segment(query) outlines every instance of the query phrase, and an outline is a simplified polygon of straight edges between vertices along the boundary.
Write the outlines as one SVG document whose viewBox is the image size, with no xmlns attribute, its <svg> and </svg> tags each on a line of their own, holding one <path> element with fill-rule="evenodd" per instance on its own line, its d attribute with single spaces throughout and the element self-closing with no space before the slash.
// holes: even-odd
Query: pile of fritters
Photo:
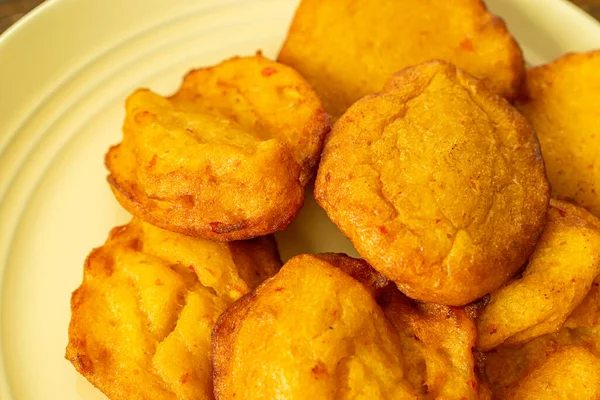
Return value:
<svg viewBox="0 0 600 400">
<path fill-rule="evenodd" d="M 107 151 L 108 182 L 116 198 L 134 217 L 129 224 L 113 229 L 104 245 L 92 251 L 85 262 L 83 283 L 72 295 L 67 359 L 93 384 L 112 399 L 457 399 L 600 399 L 600 149 L 600 51 L 569 55 L 526 72 L 521 50 L 501 19 L 489 13 L 481 0 L 302 0 L 276 63 L 262 56 L 234 57 L 215 66 L 190 71 L 175 95 L 164 97 L 142 88 L 127 98 L 122 142 Z M 315 198 L 333 222 L 351 240 L 363 260 L 333 253 L 297 255 L 282 265 L 273 233 L 285 229 L 296 216 L 313 181 Z"/>
</svg>

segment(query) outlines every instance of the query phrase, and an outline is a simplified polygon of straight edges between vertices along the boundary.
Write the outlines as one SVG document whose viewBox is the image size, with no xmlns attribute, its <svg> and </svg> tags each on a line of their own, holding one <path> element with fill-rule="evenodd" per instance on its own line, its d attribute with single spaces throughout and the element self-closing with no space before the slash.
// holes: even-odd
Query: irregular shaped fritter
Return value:
<svg viewBox="0 0 600 400">
<path fill-rule="evenodd" d="M 485 372 L 497 399 L 597 399 L 600 395 L 600 276 L 595 281 L 589 293 L 567 320 L 559 332 L 538 337 L 522 345 L 508 346 L 502 345 L 493 349 L 485 354 Z"/>
<path fill-rule="evenodd" d="M 276 276 L 258 287 L 254 292 L 233 304 L 218 321 L 213 332 L 213 356 L 216 399 L 246 398 L 259 399 L 285 398 L 290 399 L 353 399 L 357 398 L 374 399 L 477 399 L 479 385 L 472 348 L 477 337 L 473 320 L 460 309 L 437 305 L 412 302 L 364 261 L 337 254 L 325 254 L 316 256 L 304 255 L 291 259 Z"/>
<path fill-rule="evenodd" d="M 265 279 L 275 274 L 281 265 L 273 237 L 264 237 L 245 242 L 215 243 L 162 230 L 135 218 L 127 225 L 113 229 L 106 243 L 91 252 L 86 261 L 83 282 L 72 296 L 71 305 L 72 313 L 66 357 L 82 375 L 112 399 L 212 399 L 211 360 L 210 336 L 214 323 L 227 306 L 248 292 Z"/>
<path fill-rule="evenodd" d="M 323 100 L 327 111 L 337 119 L 353 103 L 368 94 L 379 91 L 390 74 L 409 66 L 435 59 L 441 59 L 452 63 L 482 80 L 493 91 L 509 98 L 515 97 L 525 72 L 524 62 L 521 50 L 501 19 L 489 13 L 482 0 L 397 0 L 393 1 L 347 0 L 302 0 L 280 54 L 278 60 L 295 68 L 311 83 Z"/>
<path fill-rule="evenodd" d="M 111 148 L 106 157 L 111 187 L 118 200 L 129 212 L 159 227 L 184 234 L 217 241 L 241 240 L 264 235 L 286 228 L 303 204 L 305 186 L 313 174 L 319 157 L 325 135 L 329 130 L 328 118 L 315 92 L 298 73 L 286 66 L 269 60 L 259 54 L 253 57 L 232 58 L 214 67 L 195 70 L 186 76 L 179 91 L 167 99 L 148 90 L 137 90 L 127 100 L 122 143 Z"/>
<path fill-rule="evenodd" d="M 579 399 L 595 400 L 600 398 L 600 359 L 584 347 L 567 347 L 553 353 L 543 362 L 528 372 L 522 379 L 499 394 L 495 397 L 499 399 L 524 400 L 536 400 Z"/>
<path fill-rule="evenodd" d="M 509 344 L 523 343 L 541 335 L 558 331 L 568 317 L 587 295 L 595 278 L 600 274 L 600 221 L 586 210 L 567 202 L 551 199 L 548 211 L 548 218 L 544 231 L 530 260 L 521 277 L 510 281 L 505 285 L 491 294 L 489 304 L 478 314 L 477 325 L 480 333 L 478 347 L 485 351 L 502 343 Z"/>
<path fill-rule="evenodd" d="M 531 123 L 538 134 L 552 189 L 553 195 L 571 198 L 587 208 L 598 217 L 600 216 L 600 140 L 600 50 L 587 53 L 566 55 L 547 65 L 530 69 L 527 73 L 526 87 L 527 98 L 517 105 L 520 110 Z"/>
<path fill-rule="evenodd" d="M 400 342 L 397 332 L 387 319 L 373 297 L 372 287 L 367 287 L 327 261 L 311 255 L 300 255 L 289 260 L 274 278 L 267 280 L 253 292 L 230 306 L 216 324 L 213 333 L 213 358 L 215 395 L 217 399 L 272 399 L 276 398 L 295 399 L 414 399 L 415 395 L 407 380 Z"/>
<path fill-rule="evenodd" d="M 361 256 L 380 272 L 397 283 L 398 287 L 411 298 L 448 305 L 464 305 L 498 288 L 525 263 L 542 231 L 549 197 L 549 190 L 535 133 L 524 118 L 503 99 L 489 92 L 480 82 L 453 66 L 443 62 L 430 62 L 403 70 L 390 79 L 383 92 L 367 96 L 356 103 L 337 121 L 325 147 L 315 186 L 315 197 L 331 219 L 352 242 Z"/>
<path fill-rule="evenodd" d="M 395 289 L 386 292 L 380 300 L 385 314 L 399 332 L 404 357 L 407 366 L 407 378 L 415 388 L 418 388 L 419 398 L 428 399 L 477 399 L 486 398 L 480 392 L 479 381 L 476 371 L 476 363 L 472 349 L 476 344 L 477 332 L 474 321 L 463 309 L 428 303 L 412 301 Z"/>
<path fill-rule="evenodd" d="M 600 330 L 600 274 L 593 283 L 591 289 L 585 298 L 571 314 L 565 323 L 564 327 L 573 329 L 580 328 L 580 331 L 584 329 L 598 327 Z M 599 330 L 595 344 L 596 352 L 600 355 L 600 332 Z"/>
</svg>

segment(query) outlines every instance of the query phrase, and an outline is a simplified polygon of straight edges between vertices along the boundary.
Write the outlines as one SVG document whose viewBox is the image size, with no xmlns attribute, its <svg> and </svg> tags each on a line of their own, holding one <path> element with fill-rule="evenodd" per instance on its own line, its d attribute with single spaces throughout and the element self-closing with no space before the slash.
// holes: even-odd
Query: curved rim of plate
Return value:
<svg viewBox="0 0 600 400">
<path fill-rule="evenodd" d="M 29 12 L 0 35 L 0 56 L 2 56 L 5 45 L 14 41 L 20 40 L 21 35 L 26 36 L 29 30 L 47 22 L 54 22 L 51 20 L 45 21 L 46 16 L 49 15 L 48 11 L 53 10 L 76 0 L 46 0 Z M 567 0 L 551 0 L 544 4 L 545 9 L 554 9 L 554 12 L 564 15 L 566 19 L 577 22 L 578 26 L 583 30 L 597 32 L 600 38 L 600 22 L 575 5 Z M 10 400 L 12 397 L 6 372 L 2 345 L 0 340 L 0 398 Z M 8 253 L 10 250 L 10 246 L 4 249 L 0 248 L 0 295 L 4 286 L 4 276 L 7 265 L 6 264 L 8 254 L 3 254 L 4 250 Z M 0 141 L 0 158 L 12 140 L 11 136 L 14 132 L 0 132 L 0 140 L 3 135 L 7 135 L 9 139 L 3 143 Z M 63 64 L 58 63 L 52 66 L 56 69 Z M 61 22 L 68 25 L 71 21 L 67 19 Z M 0 325 L 2 322 L 1 309 L 0 311 Z M 12 237 L 15 232 L 11 232 L 8 236 Z M 3 205 L 2 200 L 0 200 L 0 209 Z M 19 59 L 15 60 L 11 61 L 19 63 Z M 80 10 L 85 13 L 85 7 Z M 1 339 L 2 332 L 0 330 L 0 339 Z M 95 0 L 101 2 L 104 0 Z M 90 2 L 94 0 L 87 0 Z"/>
<path fill-rule="evenodd" d="M 15 32 L 25 29 L 33 18 L 34 22 L 38 19 L 38 15 L 42 14 L 46 8 L 53 6 L 55 3 L 59 3 L 62 0 L 46 0 L 36 6 L 24 15 L 0 34 L 0 51 L 1 49 L 2 43 L 11 39 Z"/>
<path fill-rule="evenodd" d="M 45 0 L 31 10 L 0 34 L 0 50 L 1 52 L 3 42 L 10 40 L 15 33 L 24 29 L 31 23 L 36 23 L 39 18 L 43 15 L 44 11 L 48 8 L 67 0 Z M 551 7 L 563 7 L 565 11 L 584 20 L 593 27 L 598 28 L 600 33 L 600 21 L 597 20 L 592 16 L 568 0 L 551 0 Z"/>
</svg>

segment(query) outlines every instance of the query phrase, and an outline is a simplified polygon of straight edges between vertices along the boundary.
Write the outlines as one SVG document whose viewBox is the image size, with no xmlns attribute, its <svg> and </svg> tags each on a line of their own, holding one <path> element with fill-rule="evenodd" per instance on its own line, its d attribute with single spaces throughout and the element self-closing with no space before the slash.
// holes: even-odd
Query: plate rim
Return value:
<svg viewBox="0 0 600 400">
<path fill-rule="evenodd" d="M 50 11 L 64 7 L 71 3 L 84 2 L 81 0 L 47 0 L 37 6 L 3 32 L 0 36 L 0 60 L 7 45 L 23 39 L 34 28 L 51 21 L 44 21 Z M 568 19 L 577 21 L 586 30 L 596 30 L 600 38 L 600 22 L 580 8 L 566 0 L 545 0 L 544 8 L 553 8 L 562 13 L 568 14 Z M 0 398 L 13 399 L 9 384 L 4 355 L 3 337 L 3 330 L 2 326 L 3 318 L 2 307 L 0 307 Z M 0 301 L 4 291 L 5 279 L 8 257 L 11 251 L 12 240 L 8 240 L 8 246 L 4 249 L 0 247 Z M 5 151 L 13 140 L 18 134 L 18 128 L 15 132 L 7 131 L 0 132 L 0 141 L 6 135 L 9 139 L 0 143 L 0 160 L 4 155 Z M 28 115 L 34 112 L 44 102 L 42 98 L 42 103 L 38 103 L 36 108 L 29 110 Z M 101 4 L 104 0 L 85 0 L 85 2 L 95 2 Z M 14 238 L 14 231 L 7 234 L 10 239 Z M 3 208 L 4 198 L 0 198 L 0 208 Z M 11 182 L 15 175 L 8 177 Z M 19 63 L 19 59 L 10 62 Z M 6 191 L 10 190 L 11 185 L 9 184 Z M 531 0 L 514 0 L 527 2 Z M 67 25 L 70 20 L 66 20 Z M 20 220 L 21 216 L 16 219 Z"/>
</svg>

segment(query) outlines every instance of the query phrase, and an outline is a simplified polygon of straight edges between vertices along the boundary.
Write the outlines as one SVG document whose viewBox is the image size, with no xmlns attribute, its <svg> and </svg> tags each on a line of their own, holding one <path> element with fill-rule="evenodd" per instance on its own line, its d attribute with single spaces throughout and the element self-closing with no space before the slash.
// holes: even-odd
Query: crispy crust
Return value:
<svg viewBox="0 0 600 400">
<path fill-rule="evenodd" d="M 248 242 L 214 243 L 165 231 L 135 219 L 127 225 L 113 229 L 104 245 L 93 250 L 85 261 L 83 283 L 73 293 L 71 300 L 71 319 L 69 327 L 69 340 L 65 356 L 86 379 L 112 399 L 212 399 L 212 385 L 210 369 L 210 333 L 214 323 L 227 305 L 247 293 L 266 278 L 275 274 L 281 265 L 274 239 L 270 237 L 258 238 Z"/>
<path fill-rule="evenodd" d="M 315 198 L 331 219 L 352 242 L 360 254 L 377 270 L 396 282 L 399 288 L 410 297 L 432 302 L 457 306 L 468 303 L 498 288 L 525 263 L 542 231 L 549 199 L 549 190 L 539 146 L 534 132 L 524 118 L 502 98 L 489 92 L 480 82 L 450 64 L 435 61 L 408 68 L 394 75 L 386 84 L 383 92 L 367 96 L 353 105 L 336 123 L 326 143 L 315 186 Z"/>
<path fill-rule="evenodd" d="M 572 199 L 592 212 L 595 216 L 600 217 L 600 148 L 598 144 L 600 137 L 600 119 L 597 114 L 600 106 L 600 50 L 585 53 L 565 55 L 549 64 L 533 68 L 527 71 L 525 97 L 517 103 L 517 107 L 530 122 L 537 132 L 546 164 L 553 195 Z"/>
<path fill-rule="evenodd" d="M 343 0 L 302 0 L 297 10 L 278 60 L 295 68 L 313 85 L 323 100 L 327 111 L 336 119 L 353 103 L 367 94 L 377 92 L 390 74 L 409 66 L 435 59 L 441 59 L 452 63 L 484 81 L 491 90 L 513 100 L 519 93 L 525 74 L 524 59 L 519 45 L 508 31 L 502 19 L 489 13 L 483 1 L 477 0 L 444 1 L 400 0 L 374 3 L 364 0 L 347 1 Z"/>
<path fill-rule="evenodd" d="M 394 288 L 389 287 L 378 300 L 386 316 L 400 333 L 404 357 L 413 361 L 408 364 L 407 377 L 415 387 L 420 389 L 422 398 L 441 399 L 486 399 L 485 388 L 480 388 L 475 356 L 472 350 L 476 342 L 477 330 L 473 319 L 464 309 L 411 300 Z"/>
<path fill-rule="evenodd" d="M 342 253 L 323 253 L 316 255 L 316 257 L 343 271 L 362 284 L 369 290 L 374 298 L 378 298 L 384 291 L 390 287 L 396 287 L 388 279 L 374 269 L 364 260 L 350 257 Z"/>
<path fill-rule="evenodd" d="M 305 186 L 314 174 L 325 136 L 330 129 L 329 121 L 316 94 L 300 75 L 290 68 L 258 55 L 253 57 L 233 58 L 214 67 L 195 70 L 186 76 L 179 91 L 166 99 L 147 90 L 137 90 L 127 99 L 123 141 L 109 150 L 104 161 L 110 172 L 108 181 L 118 201 L 131 213 L 159 227 L 180 233 L 215 241 L 241 240 L 264 235 L 283 229 L 293 220 L 303 203 Z"/>
<path fill-rule="evenodd" d="M 593 281 L 600 273 L 600 221 L 581 207 L 563 201 L 551 199 L 546 227 L 521 277 L 510 281 L 496 291 L 491 293 L 489 304 L 479 313 L 477 324 L 479 332 L 478 347 L 485 351 L 501 344 L 522 344 L 542 335 L 558 331 L 573 311 L 584 299 L 592 287 Z"/>
<path fill-rule="evenodd" d="M 280 273 L 228 308 L 215 325 L 212 336 L 214 389 L 216 399 L 243 398 L 272 398 L 278 395 L 288 398 L 332 398 L 341 399 L 361 397 L 372 398 L 490 399 L 489 389 L 479 381 L 475 357 L 472 351 L 477 333 L 473 319 L 461 308 L 416 302 L 409 299 L 364 261 L 341 254 L 299 255 L 289 261 Z M 382 364 L 384 370 L 396 372 L 401 368 L 403 378 L 396 385 L 404 391 L 396 392 L 372 390 L 376 375 L 381 373 Z M 387 342 L 396 361 L 374 365 L 368 361 L 369 354 L 378 354 Z M 387 319 L 374 339 L 368 327 L 373 320 L 380 322 L 381 311 Z M 359 282 L 369 293 L 357 289 Z M 354 361 L 356 370 L 347 370 L 342 364 L 351 369 Z M 380 382 L 374 386 L 381 388 L 385 385 Z"/>
<path fill-rule="evenodd" d="M 594 399 L 600 397 L 600 314 L 598 310 L 600 303 L 600 276 L 598 276 L 584 299 L 571 314 L 559 331 L 539 336 L 523 344 L 515 345 L 500 345 L 485 353 L 484 371 L 497 399 L 512 399 L 516 398 L 533 399 L 579 398 Z M 571 220 L 576 220 L 582 216 L 575 215 Z"/>
<path fill-rule="evenodd" d="M 398 339 L 393 327 L 384 317 L 373 297 L 386 286 L 386 280 L 366 263 L 342 254 L 323 254 L 318 256 L 302 255 L 293 258 L 283 267 L 281 273 L 266 281 L 251 293 L 236 302 L 225 311 L 215 325 L 212 336 L 214 393 L 217 400 L 233 398 L 272 398 L 277 393 L 288 398 L 305 398 L 327 394 L 327 398 L 347 398 L 344 391 L 349 387 L 359 393 L 367 386 L 393 391 L 380 396 L 399 398 L 414 398 L 410 386 L 400 376 L 403 367 Z M 389 382 L 382 382 L 366 373 L 363 378 L 343 372 L 346 364 L 352 364 L 354 358 L 365 363 L 363 368 L 370 368 L 369 361 L 365 359 L 368 349 L 373 349 L 373 358 L 386 365 Z M 336 298 L 323 299 L 328 305 L 317 304 L 314 310 L 307 304 L 315 302 L 310 292 L 305 299 L 291 303 L 287 293 L 302 294 L 296 286 L 303 285 L 316 296 L 322 295 L 313 285 L 326 284 L 327 292 Z M 260 332 L 264 341 L 258 350 L 252 345 L 239 343 L 247 339 L 258 321 L 270 321 Z M 289 387 L 274 387 L 267 371 L 282 375 L 284 369 L 292 376 L 297 376 L 300 381 L 289 381 Z M 309 339 L 304 335 L 312 335 L 315 319 L 325 323 L 322 343 L 313 336 Z M 237 386 L 248 372 L 248 367 L 254 368 L 252 378 L 242 387 Z M 296 326 L 284 325 L 291 315 L 295 319 Z M 314 313 L 314 320 L 302 319 L 307 313 Z M 382 373 L 378 365 L 371 372 L 376 375 Z M 296 311 L 280 309 L 287 304 Z M 336 340 L 334 335 L 337 331 L 344 339 Z M 281 341 L 288 329 L 291 337 Z M 291 347 L 278 348 L 276 343 Z M 289 353 L 297 354 L 290 361 Z M 305 366 L 313 366 L 307 371 L 303 371 Z M 242 361 L 239 357 L 250 357 Z M 362 285 L 357 285 L 356 277 Z M 376 393 L 367 391 L 362 394 Z M 291 361 L 295 366 L 287 365 Z"/>
</svg>

